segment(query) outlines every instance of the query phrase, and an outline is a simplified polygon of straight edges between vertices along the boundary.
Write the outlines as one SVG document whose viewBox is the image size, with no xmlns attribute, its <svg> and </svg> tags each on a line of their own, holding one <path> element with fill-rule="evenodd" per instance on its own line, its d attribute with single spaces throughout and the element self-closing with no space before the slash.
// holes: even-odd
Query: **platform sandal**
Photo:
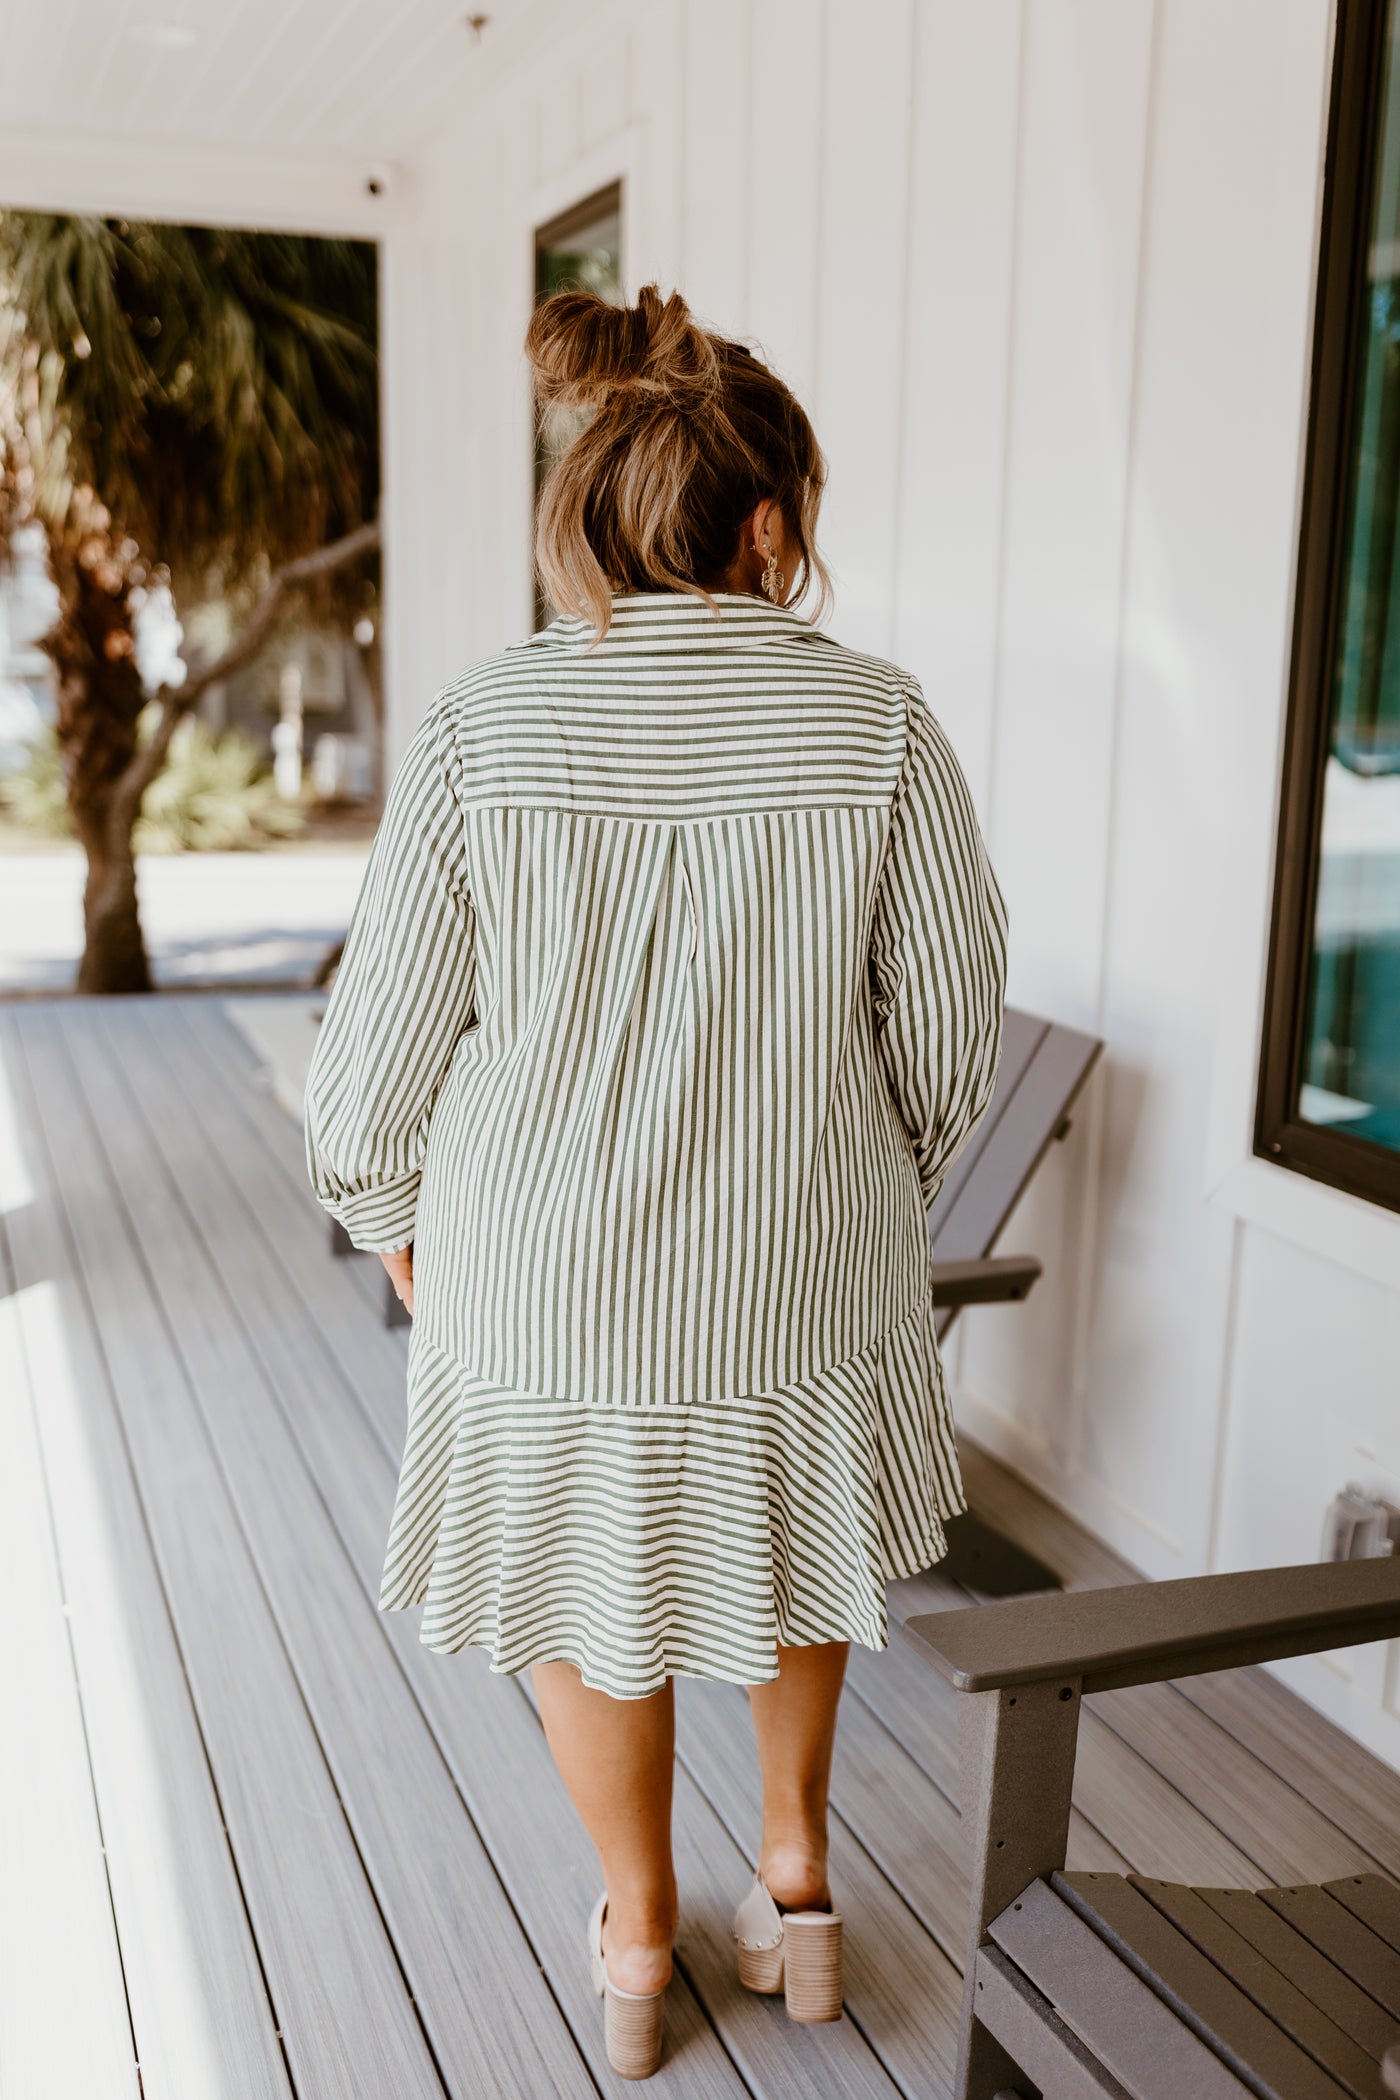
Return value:
<svg viewBox="0 0 1400 2100">
<path fill-rule="evenodd" d="M 760 1875 L 756 1875 L 753 1887 L 735 1912 L 733 1929 L 740 1982 L 750 1991 L 784 1995 L 789 2018 L 806 2023 L 831 2021 L 842 2017 L 842 1918 L 837 1910 L 784 1909 L 777 1903 Z"/>
<path fill-rule="evenodd" d="M 607 1977 L 601 1932 L 608 1899 L 605 1892 L 598 1900 L 591 1915 L 588 1930 L 589 1950 L 594 1986 L 604 2001 L 605 2044 L 609 2065 L 619 2077 L 643 2080 L 655 2073 L 661 2061 L 666 1987 L 656 1992 L 640 1994 L 619 1990 Z"/>
</svg>

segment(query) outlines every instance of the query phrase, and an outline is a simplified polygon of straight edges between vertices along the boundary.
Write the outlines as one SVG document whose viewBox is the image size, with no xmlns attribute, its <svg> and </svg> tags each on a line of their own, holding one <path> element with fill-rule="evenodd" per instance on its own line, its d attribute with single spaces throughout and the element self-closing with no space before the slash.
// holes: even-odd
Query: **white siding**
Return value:
<svg viewBox="0 0 1400 2100">
<path fill-rule="evenodd" d="M 615 174 L 625 177 L 629 282 L 679 283 L 705 318 L 757 339 L 809 404 L 832 465 L 823 537 L 840 579 L 836 634 L 893 655 L 919 673 L 966 764 L 1012 913 L 1012 998 L 1107 1037 L 1107 1055 L 1079 1113 L 1003 1239 L 1042 1255 L 1047 1277 L 1028 1306 L 966 1316 L 950 1355 L 964 1425 L 1154 1575 L 1316 1557 L 1326 1501 L 1351 1476 L 1400 1491 L 1400 1220 L 1250 1159 L 1250 1127 L 1270 890 L 1331 30 L 1324 0 L 820 0 L 613 0 L 498 73 L 421 169 L 422 218 L 391 337 L 419 395 L 393 422 L 395 740 L 400 747 L 436 681 L 528 623 L 529 416 L 518 343 L 528 314 L 530 225 Z M 1291 1681 L 1400 1763 L 1400 1709 L 1379 1658 L 1294 1666 Z"/>
</svg>

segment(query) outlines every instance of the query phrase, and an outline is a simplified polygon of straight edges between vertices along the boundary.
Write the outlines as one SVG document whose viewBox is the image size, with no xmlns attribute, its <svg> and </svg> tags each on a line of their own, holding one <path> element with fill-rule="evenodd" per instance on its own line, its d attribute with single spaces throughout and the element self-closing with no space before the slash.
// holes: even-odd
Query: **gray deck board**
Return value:
<svg viewBox="0 0 1400 2100">
<path fill-rule="evenodd" d="M 1298 1725 L 1299 1700 L 1265 1670 L 1253 1669 L 1234 1673 L 1210 1674 L 1182 1682 L 1180 1689 L 1186 1700 L 1221 1726 L 1269 1770 L 1314 1804 L 1387 1872 L 1400 1878 L 1400 1774 L 1382 1763 L 1351 1737 Z"/>
<path fill-rule="evenodd" d="M 0 2091 L 45 2093 L 49 2100 L 137 2100 L 138 2076 L 98 1816 L 36 1420 L 36 1396 L 24 1345 L 15 1280 L 0 1232 L 0 1590 L 6 1601 L 0 1661 L 8 1694 L 0 1704 L 0 1970 L 5 2000 L 0 2015 Z M 17 1190 L 16 1159 L 0 1158 L 0 1185 Z M 81 2022 L 69 2017 L 75 2001 L 86 2009 Z"/>
<path fill-rule="evenodd" d="M 552 1998 L 373 1610 L 360 1587 L 267 1383 L 244 1319 L 257 1326 L 261 1296 L 244 1263 L 250 1236 L 227 1231 L 224 1213 L 206 1201 L 208 1141 L 176 1087 L 176 1073 L 136 1017 L 100 1028 L 95 1017 L 74 1016 L 65 1028 L 142 1245 L 162 1251 L 154 1279 L 170 1330 L 201 1400 L 203 1418 L 381 1911 L 449 2092 L 510 2098 L 521 2090 L 575 2100 L 594 2086 L 558 2024 Z M 142 1109 L 142 1077 L 154 1073 L 156 1114 Z"/>
<path fill-rule="evenodd" d="M 365 2093 L 575 2095 L 622 2090 L 608 2073 L 581 1941 L 597 1868 L 556 1777 L 524 1682 L 420 1646 L 416 1613 L 377 1613 L 378 1577 L 402 1438 L 406 1332 L 384 1329 L 379 1263 L 333 1257 L 306 1179 L 300 1132 L 259 1083 L 257 1061 L 214 1000 L 166 995 L 146 1000 L 37 1002 L 0 1019 L 0 1056 L 11 1079 L 32 1086 L 36 1195 L 6 1221 L 27 1346 L 47 1386 L 26 1468 L 61 1472 L 52 1507 L 92 1771 L 108 1851 L 115 1925 L 148 2100 L 345 2100 Z M 943 2098 L 950 2091 L 965 1899 L 952 1695 L 897 1638 L 888 1653 L 854 1652 L 833 1785 L 833 1878 L 848 1916 L 848 2020 L 805 2032 L 736 1986 L 727 1920 L 750 1871 L 760 1812 L 751 1725 L 738 1689 L 682 1683 L 675 1839 L 686 1906 L 658 2100 Z M 1400 1855 L 1400 1781 L 1272 1681 L 1240 1677 L 1110 1696 L 1085 1715 L 1071 1865 L 1217 1884 L 1337 1878 Z M 1121 1560 L 972 1447 L 964 1466 L 975 1505 L 1078 1585 L 1134 1579 Z M 955 1594 L 937 1575 L 893 1588 L 892 1620 Z M 44 1284 L 57 1293 L 62 1340 L 43 1355 Z M 84 1774 L 71 1760 L 54 1792 L 73 1797 Z M 207 1888 L 210 1916 L 188 1914 Z"/>
<path fill-rule="evenodd" d="M 133 1242 L 69 1062 L 54 1010 L 36 1007 L 22 1017 L 32 1071 L 42 1076 L 41 1119 L 96 1317 L 270 1990 L 297 2086 L 330 2100 L 355 2100 L 368 2089 L 416 2099 L 443 2091 L 394 1954 L 361 1868 L 297 1683 L 229 1499 L 224 1492 L 150 1279 L 168 1249 Z"/>
<path fill-rule="evenodd" d="M 148 2100 L 286 2100 L 290 2086 L 218 1799 L 111 1394 L 103 1356 L 39 1140 L 41 1119 L 16 1038 L 0 1015 L 0 1069 L 13 1092 L 32 1200 L 7 1211 L 6 1222 L 30 1371 L 43 1390 L 37 1414 L 58 1538 L 131 2015 L 140 2043 L 142 2084 Z"/>
<path fill-rule="evenodd" d="M 1126 1743 L 1152 1758 L 1153 1765 L 1203 1814 L 1224 1828 L 1255 1864 L 1262 1878 L 1277 1882 L 1323 1881 L 1350 1872 L 1372 1870 L 1374 1858 L 1289 1784 L 1261 1764 L 1247 1748 L 1168 1685 L 1097 1694 L 1087 1705 Z M 1195 1875 L 1194 1881 L 1219 1883 L 1219 1875 Z"/>
</svg>

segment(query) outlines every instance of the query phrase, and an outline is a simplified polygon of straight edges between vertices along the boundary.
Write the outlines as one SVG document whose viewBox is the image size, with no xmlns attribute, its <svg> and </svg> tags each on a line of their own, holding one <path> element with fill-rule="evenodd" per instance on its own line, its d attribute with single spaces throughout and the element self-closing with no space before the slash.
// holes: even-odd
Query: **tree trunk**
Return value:
<svg viewBox="0 0 1400 2100">
<path fill-rule="evenodd" d="M 50 564 L 60 603 L 59 620 L 41 644 L 58 671 L 57 733 L 65 764 L 69 805 L 89 864 L 84 900 L 85 948 L 76 983 L 79 992 L 146 992 L 153 987 L 139 916 L 132 836 L 145 788 L 164 765 L 174 729 L 208 687 L 252 658 L 266 638 L 290 591 L 314 582 L 379 548 L 379 525 L 372 521 L 274 571 L 240 634 L 221 655 L 173 690 L 164 686 L 156 697 L 159 719 L 149 740 L 138 738 L 138 721 L 147 700 L 136 662 L 132 595 L 151 575 L 133 539 L 114 537 L 109 514 L 91 489 L 73 494 L 71 532 L 49 535 Z"/>
<path fill-rule="evenodd" d="M 135 859 L 130 834 L 113 839 L 110 827 L 83 839 L 88 862 L 83 904 L 85 943 L 75 988 L 81 993 L 145 992 L 154 989 L 138 911 Z"/>
<path fill-rule="evenodd" d="M 139 917 L 132 829 L 137 812 L 117 790 L 137 750 L 137 722 L 146 698 L 135 658 L 131 592 L 146 576 L 133 542 L 113 543 L 105 511 L 94 505 L 82 536 L 51 546 L 51 564 L 60 599 L 60 617 L 43 644 L 58 672 L 57 732 L 65 763 L 69 804 L 88 864 L 84 898 L 85 947 L 77 978 L 79 992 L 149 992 L 152 981 Z"/>
</svg>

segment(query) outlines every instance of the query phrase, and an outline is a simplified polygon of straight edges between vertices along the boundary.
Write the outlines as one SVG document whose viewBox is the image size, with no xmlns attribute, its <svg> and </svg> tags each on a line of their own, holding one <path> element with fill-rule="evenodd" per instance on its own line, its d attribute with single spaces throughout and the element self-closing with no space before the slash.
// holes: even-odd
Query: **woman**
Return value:
<svg viewBox="0 0 1400 2100">
<path fill-rule="evenodd" d="M 991 1096 L 1000 1048 L 1007 922 L 962 773 L 915 680 L 891 664 L 839 647 L 789 608 L 814 583 L 829 590 L 813 535 L 826 468 L 805 412 L 765 365 L 647 286 L 632 310 L 574 291 L 544 302 L 526 338 L 541 400 L 590 413 L 546 483 L 538 515 L 538 573 L 561 618 L 439 692 L 396 774 L 319 1038 L 307 1092 L 307 1159 L 316 1193 L 358 1246 L 379 1251 L 410 1311 L 409 1425 L 380 1598 L 385 1610 L 424 1602 L 421 1640 L 442 1652 L 483 1644 L 498 1672 L 532 1671 L 548 1743 L 600 1857 L 604 1887 L 589 1936 L 613 2067 L 635 2077 L 655 2070 L 678 1912 L 670 1844 L 675 1674 L 748 1685 L 764 1786 L 758 1874 L 734 1921 L 740 1977 L 806 2020 L 840 2015 L 840 1922 L 827 1880 L 827 1777 L 849 1641 L 886 1646 L 885 1584 L 942 1556 L 942 1520 L 965 1508 L 932 1316 L 925 1212 Z"/>
</svg>

